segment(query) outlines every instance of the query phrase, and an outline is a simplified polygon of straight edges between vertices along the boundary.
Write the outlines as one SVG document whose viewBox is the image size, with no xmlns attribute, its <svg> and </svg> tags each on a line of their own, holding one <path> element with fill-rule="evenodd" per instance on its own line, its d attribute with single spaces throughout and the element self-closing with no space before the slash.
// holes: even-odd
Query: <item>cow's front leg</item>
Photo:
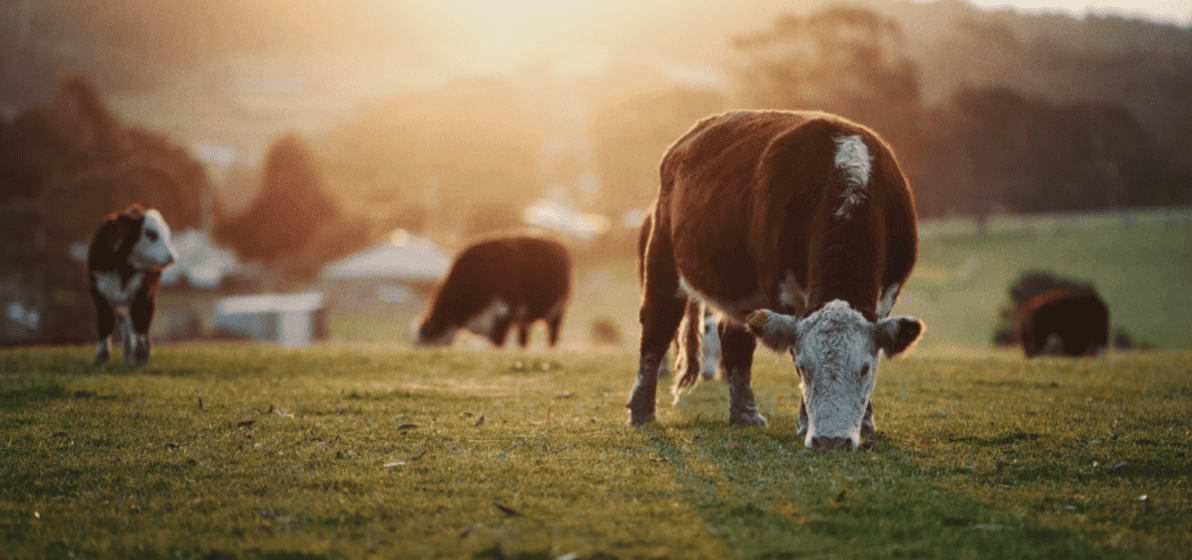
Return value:
<svg viewBox="0 0 1192 560">
<path fill-rule="evenodd" d="M 142 366 L 148 362 L 150 354 L 150 344 L 149 333 L 155 313 L 155 302 L 152 298 L 138 297 L 133 303 L 129 310 L 127 336 L 133 341 L 132 364 Z"/>
<path fill-rule="evenodd" d="M 753 353 L 757 343 L 752 333 L 742 326 L 726 322 L 721 323 L 720 330 L 721 354 L 722 368 L 726 373 L 729 386 L 729 397 L 730 401 L 729 424 L 754 425 L 766 425 L 767 421 L 757 410 L 751 385 L 751 370 Z"/>
</svg>

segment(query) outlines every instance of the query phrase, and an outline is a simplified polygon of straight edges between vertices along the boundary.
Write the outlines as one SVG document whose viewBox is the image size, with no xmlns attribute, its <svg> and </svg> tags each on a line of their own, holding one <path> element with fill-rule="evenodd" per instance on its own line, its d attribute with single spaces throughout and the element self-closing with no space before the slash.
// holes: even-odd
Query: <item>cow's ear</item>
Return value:
<svg viewBox="0 0 1192 560">
<path fill-rule="evenodd" d="M 798 329 L 798 319 L 792 316 L 782 314 L 763 309 L 749 315 L 746 320 L 750 331 L 767 347 L 777 352 L 786 353 L 797 344 L 799 336 Z"/>
<path fill-rule="evenodd" d="M 877 345 L 888 357 L 893 357 L 908 351 L 922 337 L 925 327 L 921 321 L 909 316 L 896 316 L 877 321 L 875 334 Z"/>
</svg>

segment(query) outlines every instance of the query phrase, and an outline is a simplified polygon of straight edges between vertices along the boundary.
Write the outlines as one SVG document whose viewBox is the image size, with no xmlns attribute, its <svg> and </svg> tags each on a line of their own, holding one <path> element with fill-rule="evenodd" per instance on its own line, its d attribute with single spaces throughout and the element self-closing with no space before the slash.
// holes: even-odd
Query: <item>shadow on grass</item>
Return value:
<svg viewBox="0 0 1192 560">
<path fill-rule="evenodd" d="M 1021 432 L 1012 432 L 999 437 L 987 438 L 983 438 L 971 436 L 957 438 L 953 438 L 949 441 L 967 443 L 983 446 L 997 446 L 1013 444 L 1028 441 L 1036 441 L 1041 437 L 1040 434 Z"/>
<path fill-rule="evenodd" d="M 72 394 L 53 378 L 34 376 L 5 376 L 0 378 L 0 411 L 11 412 L 32 404 L 53 399 L 69 398 Z"/>
</svg>

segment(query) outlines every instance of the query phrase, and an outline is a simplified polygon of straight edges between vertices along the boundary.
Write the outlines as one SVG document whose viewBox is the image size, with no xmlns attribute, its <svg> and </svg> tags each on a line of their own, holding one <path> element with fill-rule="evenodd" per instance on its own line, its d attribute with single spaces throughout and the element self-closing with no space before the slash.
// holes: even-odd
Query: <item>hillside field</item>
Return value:
<svg viewBox="0 0 1192 560">
<path fill-rule="evenodd" d="M 924 221 L 920 226 L 920 254 L 917 264 L 892 313 L 916 316 L 929 328 L 919 348 L 941 351 L 961 351 L 991 347 L 1001 308 L 1009 303 L 1009 286 L 1028 270 L 1044 270 L 1060 276 L 1092 282 L 1110 307 L 1111 331 L 1124 330 L 1135 340 L 1162 349 L 1192 349 L 1192 209 L 1133 210 L 1128 213 L 1102 213 L 991 218 L 985 235 L 975 234 L 971 219 Z M 637 320 L 639 298 L 632 257 L 602 259 L 577 258 L 576 287 L 561 336 L 565 346 L 578 351 L 591 348 L 592 321 L 599 318 L 615 324 L 622 334 L 620 348 L 635 351 L 640 330 Z M 394 343 L 408 343 L 412 316 L 392 317 L 332 314 L 331 335 L 336 340 Z M 546 338 L 540 326 L 534 334 L 539 345 Z"/>
</svg>

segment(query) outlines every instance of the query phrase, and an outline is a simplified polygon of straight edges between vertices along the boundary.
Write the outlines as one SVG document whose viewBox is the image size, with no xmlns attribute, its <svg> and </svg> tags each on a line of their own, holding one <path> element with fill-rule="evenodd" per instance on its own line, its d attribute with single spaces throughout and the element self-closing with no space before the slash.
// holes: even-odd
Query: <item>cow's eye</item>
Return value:
<svg viewBox="0 0 1192 560">
<path fill-rule="evenodd" d="M 863 377 L 867 375 L 870 371 L 870 365 L 868 364 L 864 364 L 861 369 L 860 373 L 860 377 Z"/>
<path fill-rule="evenodd" d="M 159 236 L 157 232 L 152 230 L 146 230 L 144 234 L 146 238 L 151 242 L 156 242 Z"/>
</svg>

